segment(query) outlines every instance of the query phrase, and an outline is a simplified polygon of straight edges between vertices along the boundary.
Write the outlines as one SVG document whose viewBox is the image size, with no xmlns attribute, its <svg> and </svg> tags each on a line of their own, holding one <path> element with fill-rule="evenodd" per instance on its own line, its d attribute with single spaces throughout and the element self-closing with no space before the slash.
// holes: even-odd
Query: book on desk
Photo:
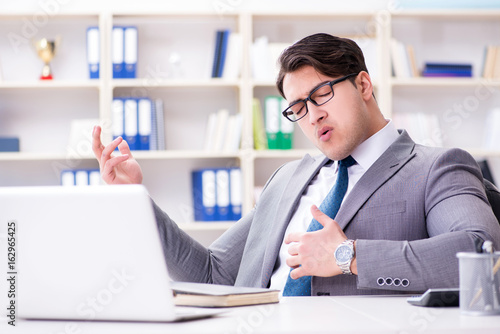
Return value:
<svg viewBox="0 0 500 334">
<path fill-rule="evenodd" d="M 263 304 L 279 303 L 279 290 L 275 290 L 263 288 L 239 287 L 223 285 L 185 282 L 171 282 L 171 287 L 173 291 L 175 304 L 179 306 L 214 307 L 228 307 Z"/>
</svg>

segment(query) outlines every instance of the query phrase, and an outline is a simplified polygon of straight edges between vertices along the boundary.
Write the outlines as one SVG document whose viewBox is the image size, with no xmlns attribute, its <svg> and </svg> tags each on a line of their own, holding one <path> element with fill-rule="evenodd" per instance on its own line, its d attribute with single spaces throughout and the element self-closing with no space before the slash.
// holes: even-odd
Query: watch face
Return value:
<svg viewBox="0 0 500 334">
<path fill-rule="evenodd" d="M 336 250 L 335 255 L 336 260 L 341 263 L 349 261 L 351 258 L 352 260 L 353 253 L 352 249 L 348 246 L 346 245 L 342 245 Z"/>
</svg>

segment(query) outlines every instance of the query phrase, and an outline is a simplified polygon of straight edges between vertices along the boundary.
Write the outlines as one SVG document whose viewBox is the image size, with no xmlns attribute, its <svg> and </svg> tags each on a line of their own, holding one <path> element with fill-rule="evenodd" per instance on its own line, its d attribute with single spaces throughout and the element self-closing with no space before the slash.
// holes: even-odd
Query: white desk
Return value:
<svg viewBox="0 0 500 334">
<path fill-rule="evenodd" d="M 293 297 L 283 298 L 279 304 L 232 308 L 226 313 L 213 318 L 180 323 L 92 322 L 46 321 L 28 321 L 17 319 L 15 327 L 6 325 L 4 317 L 0 328 L 0 333 L 39 334 L 143 334 L 166 333 L 234 333 L 239 334 L 272 333 L 380 333 L 388 334 L 393 333 L 467 333 L 496 334 L 500 333 L 500 316 L 484 316 L 478 317 L 461 315 L 458 308 L 427 308 L 412 306 L 406 302 L 406 297 L 353 297 Z"/>
</svg>

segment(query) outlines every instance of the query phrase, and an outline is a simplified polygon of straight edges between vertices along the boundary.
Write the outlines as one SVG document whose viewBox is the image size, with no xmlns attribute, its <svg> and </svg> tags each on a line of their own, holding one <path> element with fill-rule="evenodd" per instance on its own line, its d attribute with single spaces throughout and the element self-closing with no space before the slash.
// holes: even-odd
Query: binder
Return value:
<svg viewBox="0 0 500 334">
<path fill-rule="evenodd" d="M 217 220 L 216 195 L 216 179 L 215 170 L 211 169 L 200 169 L 192 172 L 193 205 L 194 211 L 194 217 L 196 221 L 213 221 Z"/>
<path fill-rule="evenodd" d="M 89 184 L 89 179 L 87 170 L 76 170 L 75 173 L 75 185 L 78 186 L 88 186 Z"/>
<path fill-rule="evenodd" d="M 101 176 L 100 171 L 96 169 L 97 170 L 88 170 L 88 175 L 89 185 L 94 186 L 103 184 Z"/>
<path fill-rule="evenodd" d="M 124 69 L 123 78 L 136 78 L 136 72 L 138 53 L 138 34 L 137 27 L 129 26 L 124 28 Z"/>
<path fill-rule="evenodd" d="M 138 123 L 139 141 L 138 150 L 150 150 L 151 143 L 152 129 L 152 101 L 148 98 L 142 98 L 138 100 Z"/>
<path fill-rule="evenodd" d="M 279 138 L 281 137 L 280 126 L 280 115 L 281 117 L 280 108 L 280 104 L 279 97 L 275 96 L 266 96 L 265 99 L 265 130 L 267 138 L 268 144 L 269 149 L 280 149 Z"/>
<path fill-rule="evenodd" d="M 218 221 L 226 221 L 230 220 L 232 208 L 230 208 L 230 190 L 229 185 L 230 181 L 229 176 L 229 169 L 221 168 L 216 170 L 216 208 L 217 212 L 216 216 Z"/>
<path fill-rule="evenodd" d="M 124 100 L 120 98 L 114 98 L 112 102 L 112 106 L 111 110 L 112 114 L 111 116 L 112 120 L 112 133 L 113 139 L 115 139 L 120 136 L 124 136 Z"/>
<path fill-rule="evenodd" d="M 89 75 L 90 79 L 99 79 L 100 61 L 100 44 L 99 27 L 89 27 L 87 30 L 87 60 L 89 68 Z"/>
<path fill-rule="evenodd" d="M 230 168 L 229 171 L 229 181 L 230 189 L 229 187 L 230 199 L 230 215 L 229 220 L 233 220 L 235 221 L 241 219 L 242 215 L 242 193 L 243 195 L 242 187 L 242 183 L 241 168 Z"/>
<path fill-rule="evenodd" d="M 131 150 L 139 150 L 138 135 L 138 115 L 137 100 L 133 98 L 126 98 L 124 102 L 124 134 L 125 138 Z"/>
<path fill-rule="evenodd" d="M 75 175 L 73 170 L 63 170 L 61 173 L 61 185 L 64 186 L 74 186 L 75 184 Z"/>
<path fill-rule="evenodd" d="M 119 26 L 114 26 L 112 30 L 112 60 L 113 74 L 113 78 L 124 78 L 124 71 L 123 67 L 124 61 L 124 31 L 123 27 Z"/>
<path fill-rule="evenodd" d="M 280 124 L 280 128 L 281 138 L 279 138 L 279 148 L 285 150 L 292 149 L 293 145 L 294 123 L 286 119 L 281 115 L 281 111 L 285 110 L 288 106 L 287 101 L 283 98 L 279 96 L 280 104 L 279 113 Z"/>
</svg>

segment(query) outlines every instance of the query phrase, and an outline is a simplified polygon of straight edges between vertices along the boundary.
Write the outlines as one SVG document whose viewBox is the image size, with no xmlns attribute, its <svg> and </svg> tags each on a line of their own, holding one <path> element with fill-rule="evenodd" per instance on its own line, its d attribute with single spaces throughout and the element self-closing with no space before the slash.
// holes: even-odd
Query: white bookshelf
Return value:
<svg viewBox="0 0 500 334">
<path fill-rule="evenodd" d="M 262 188 L 274 170 L 288 161 L 319 153 L 296 127 L 293 150 L 254 151 L 252 129 L 252 98 L 258 98 L 262 106 L 266 95 L 279 95 L 273 79 L 253 79 L 250 55 L 251 45 L 255 38 L 266 35 L 272 43 L 291 43 L 312 33 L 325 32 L 345 37 L 370 38 L 374 41 L 369 70 L 372 74 L 378 103 L 385 115 L 390 118 L 397 113 L 423 111 L 445 116 L 448 109 L 482 86 L 493 94 L 464 119 L 457 130 L 449 131 L 447 145 L 464 147 L 475 156 L 500 159 L 500 150 L 482 150 L 479 141 L 469 140 L 481 132 L 487 110 L 499 104 L 500 80 L 484 80 L 477 75 L 473 78 L 417 78 L 399 79 L 391 76 L 390 54 L 387 47 L 391 36 L 414 45 L 418 62 L 437 60 L 428 58 L 434 53 L 448 60 L 471 60 L 476 68 L 481 64 L 482 51 L 475 48 L 494 42 L 500 44 L 500 11 L 469 10 L 465 11 L 399 11 L 380 18 L 381 11 L 351 11 L 286 9 L 284 13 L 276 10 L 242 10 L 221 15 L 210 11 L 108 11 L 80 14 L 62 12 L 54 16 L 36 31 L 34 38 L 62 36 L 60 50 L 52 63 L 54 81 L 41 82 L 38 78 L 42 65 L 30 44 L 23 44 L 15 51 L 4 38 L 0 43 L 0 65 L 3 71 L 0 86 L 0 134 L 21 137 L 21 153 L 0 153 L 0 186 L 59 185 L 59 171 L 63 168 L 98 168 L 91 152 L 67 153 L 70 122 L 75 119 L 94 118 L 110 125 L 111 116 L 110 107 L 113 97 L 128 96 L 145 96 L 162 99 L 165 107 L 166 151 L 133 152 L 144 172 L 144 183 L 153 198 L 180 226 L 205 244 L 230 227 L 232 223 L 196 223 L 192 221 L 192 207 L 190 173 L 196 168 L 239 166 L 242 171 L 244 186 L 243 213 L 248 213 L 254 205 L 255 189 Z M 202 150 L 207 115 L 222 108 L 241 113 L 244 118 L 241 149 L 232 153 L 212 153 Z M 113 25 L 136 25 L 139 32 L 138 79 L 112 79 L 110 38 Z M 240 79 L 231 80 L 210 78 L 213 54 L 215 31 L 224 27 L 239 32 L 243 39 L 243 59 Z M 86 30 L 88 26 L 99 26 L 101 33 L 101 75 L 99 80 L 89 80 L 86 59 Z M 0 14 L 0 35 L 21 31 L 24 20 L 33 16 L 29 13 Z M 109 143 L 111 136 L 108 126 L 103 133 L 104 141 Z"/>
</svg>

